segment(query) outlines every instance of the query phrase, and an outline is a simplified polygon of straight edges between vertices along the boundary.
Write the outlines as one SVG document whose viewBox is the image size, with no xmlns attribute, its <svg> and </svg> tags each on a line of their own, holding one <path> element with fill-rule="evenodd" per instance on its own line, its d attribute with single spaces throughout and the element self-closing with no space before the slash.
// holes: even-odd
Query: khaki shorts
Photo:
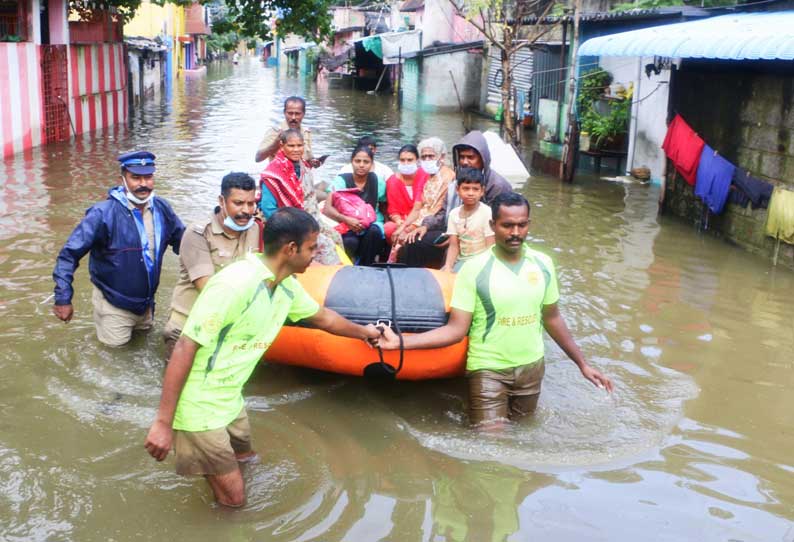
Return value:
<svg viewBox="0 0 794 542">
<path fill-rule="evenodd" d="M 132 312 L 113 306 L 96 286 L 93 286 L 92 300 L 94 320 L 99 341 L 109 346 L 121 346 L 129 342 L 134 330 L 146 331 L 152 328 L 153 324 L 152 311 L 151 307 L 142 315 L 138 315 Z"/>
<path fill-rule="evenodd" d="M 181 335 L 184 324 L 184 320 L 181 316 L 177 315 L 172 312 L 163 329 L 162 335 L 165 346 L 165 360 L 167 364 L 169 361 L 176 343 Z"/>
<path fill-rule="evenodd" d="M 237 418 L 226 427 L 207 431 L 194 432 L 174 430 L 174 445 L 176 457 L 176 473 L 182 475 L 220 475 L 227 474 L 239 468 L 236 454 L 243 454 L 251 451 L 250 426 L 245 408 L 243 408 Z"/>
<path fill-rule="evenodd" d="M 541 392 L 541 383 L 546 369 L 543 358 L 534 363 L 503 370 L 478 370 L 467 373 L 469 388 L 469 418 L 472 425 L 504 419 L 514 420 L 534 412 Z"/>
</svg>

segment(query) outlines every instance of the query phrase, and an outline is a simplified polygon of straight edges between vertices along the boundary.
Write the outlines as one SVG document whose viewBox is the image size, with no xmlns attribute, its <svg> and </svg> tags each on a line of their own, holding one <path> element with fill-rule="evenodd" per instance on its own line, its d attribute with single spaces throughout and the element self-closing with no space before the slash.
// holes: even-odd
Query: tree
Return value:
<svg viewBox="0 0 794 542">
<path fill-rule="evenodd" d="M 449 0 L 457 14 L 465 18 L 480 31 L 492 47 L 496 47 L 500 53 L 502 77 L 501 88 L 501 103 L 504 114 L 504 141 L 517 145 L 517 137 L 514 114 L 514 98 L 512 94 L 514 62 L 517 52 L 532 45 L 555 28 L 556 24 L 547 24 L 546 18 L 558 4 L 557 0 Z"/>
<path fill-rule="evenodd" d="M 226 4 L 228 16 L 238 34 L 245 37 L 267 39 L 272 38 L 274 34 L 282 38 L 290 33 L 299 35 L 309 40 L 320 42 L 331 35 L 331 18 L 329 11 L 331 0 L 231 0 Z M 275 33 L 269 23 L 274 20 Z"/>
</svg>

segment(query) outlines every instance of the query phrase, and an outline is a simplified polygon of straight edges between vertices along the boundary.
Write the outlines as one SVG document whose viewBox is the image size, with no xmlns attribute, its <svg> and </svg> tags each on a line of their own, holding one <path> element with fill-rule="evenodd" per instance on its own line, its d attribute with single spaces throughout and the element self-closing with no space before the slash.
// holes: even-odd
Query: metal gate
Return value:
<svg viewBox="0 0 794 542">
<path fill-rule="evenodd" d="M 531 102 L 533 112 L 538 113 L 538 103 L 540 99 L 550 99 L 560 102 L 564 92 L 564 86 L 567 81 L 567 68 L 561 68 L 561 45 L 543 45 L 533 50 L 533 82 Z"/>
<path fill-rule="evenodd" d="M 42 45 L 42 58 L 41 69 L 44 105 L 44 143 L 48 143 L 66 140 L 70 139 L 68 99 L 67 45 Z"/>
</svg>

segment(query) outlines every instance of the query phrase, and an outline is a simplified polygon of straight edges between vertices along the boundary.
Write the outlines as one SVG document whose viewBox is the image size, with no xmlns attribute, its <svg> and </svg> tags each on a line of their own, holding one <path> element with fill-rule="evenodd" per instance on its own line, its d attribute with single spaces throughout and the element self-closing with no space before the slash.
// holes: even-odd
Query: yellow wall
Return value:
<svg viewBox="0 0 794 542">
<path fill-rule="evenodd" d="M 169 75 L 173 78 L 178 76 L 181 71 L 183 56 L 181 43 L 176 40 L 179 35 L 185 35 L 185 15 L 183 7 L 167 3 L 162 7 L 148 0 L 143 0 L 133 19 L 124 25 L 124 35 L 129 37 L 138 36 L 154 39 L 155 37 L 165 35 L 170 41 L 169 45 L 173 55 L 172 71 Z"/>
<path fill-rule="evenodd" d="M 153 3 L 148 0 L 144 0 L 139 7 L 135 14 L 135 17 L 124 26 L 124 36 L 140 36 L 150 38 L 154 38 L 164 32 L 169 34 L 168 27 L 173 25 L 168 25 L 169 13 L 169 9 L 173 5 L 167 4 L 164 8 Z"/>
</svg>

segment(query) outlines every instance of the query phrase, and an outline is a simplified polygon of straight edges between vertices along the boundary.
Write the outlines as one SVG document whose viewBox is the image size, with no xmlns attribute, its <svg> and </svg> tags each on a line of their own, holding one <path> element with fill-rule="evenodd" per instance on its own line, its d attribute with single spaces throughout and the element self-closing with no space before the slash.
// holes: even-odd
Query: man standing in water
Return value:
<svg viewBox="0 0 794 542">
<path fill-rule="evenodd" d="M 110 190 L 107 200 L 91 207 L 59 253 L 53 273 L 55 284 L 54 314 L 64 322 L 70 322 L 74 313 L 72 303 L 74 274 L 82 257 L 90 251 L 89 274 L 94 287 L 92 296 L 94 320 L 98 339 L 109 346 L 120 346 L 128 343 L 134 330 L 149 330 L 152 326 L 155 294 L 158 286 L 163 257 L 169 244 L 177 255 L 185 227 L 167 202 L 154 195 L 155 154 L 141 151 L 123 154 L 117 158 L 121 164 L 121 185 Z"/>
<path fill-rule="evenodd" d="M 274 126 L 266 133 L 258 148 L 255 157 L 255 162 L 261 162 L 267 159 L 272 159 L 280 149 L 281 143 L 281 134 L 288 129 L 299 130 L 304 140 L 304 150 L 303 159 L 307 161 L 313 169 L 322 166 L 321 160 L 313 158 L 311 144 L 311 129 L 301 127 L 306 111 L 306 102 L 301 96 L 289 96 L 284 103 L 284 120 L 279 127 Z"/>
<path fill-rule="evenodd" d="M 613 387 L 611 380 L 589 365 L 574 341 L 558 308 L 559 293 L 553 261 L 546 255 L 530 248 L 525 244 L 530 222 L 530 208 L 526 199 L 518 193 L 509 192 L 496 196 L 491 203 L 492 216 L 491 225 L 495 235 L 495 245 L 490 249 L 466 262 L 457 277 L 451 303 L 451 313 L 447 325 L 425 333 L 404 336 L 404 348 L 409 349 L 439 348 L 459 342 L 465 335 L 469 336 L 466 372 L 469 385 L 469 417 L 471 425 L 491 425 L 507 419 L 514 420 L 534 412 L 539 398 L 544 370 L 544 345 L 542 332 L 543 328 L 576 364 L 584 377 L 595 385 L 611 392 Z M 381 348 L 393 350 L 399 348 L 399 338 L 389 329 L 385 328 Z"/>
<path fill-rule="evenodd" d="M 258 252 L 261 235 L 254 219 L 256 209 L 255 180 L 246 173 L 232 172 L 223 177 L 217 206 L 210 217 L 189 227 L 185 232 L 180 247 L 180 275 L 172 296 L 170 315 L 163 331 L 163 336 L 166 347 L 166 360 L 170 357 L 192 306 L 200 292 L 214 273 L 250 252 Z"/>
<path fill-rule="evenodd" d="M 333 311 L 319 306 L 303 289 L 292 274 L 304 272 L 311 262 L 317 248 L 318 222 L 304 211 L 290 207 L 279 210 L 271 216 L 263 233 L 264 256 L 249 254 L 246 258 L 230 265 L 211 277 L 195 302 L 166 369 L 159 410 L 143 446 L 158 462 L 166 458 L 173 444 L 176 452 L 176 470 L 179 475 L 205 475 L 219 504 L 235 507 L 243 506 L 245 498 L 244 483 L 238 463 L 256 458 L 250 444 L 250 429 L 241 389 L 287 319 L 306 322 L 329 333 L 374 342 L 381 334 L 373 325 L 363 326 L 350 322 Z"/>
</svg>

